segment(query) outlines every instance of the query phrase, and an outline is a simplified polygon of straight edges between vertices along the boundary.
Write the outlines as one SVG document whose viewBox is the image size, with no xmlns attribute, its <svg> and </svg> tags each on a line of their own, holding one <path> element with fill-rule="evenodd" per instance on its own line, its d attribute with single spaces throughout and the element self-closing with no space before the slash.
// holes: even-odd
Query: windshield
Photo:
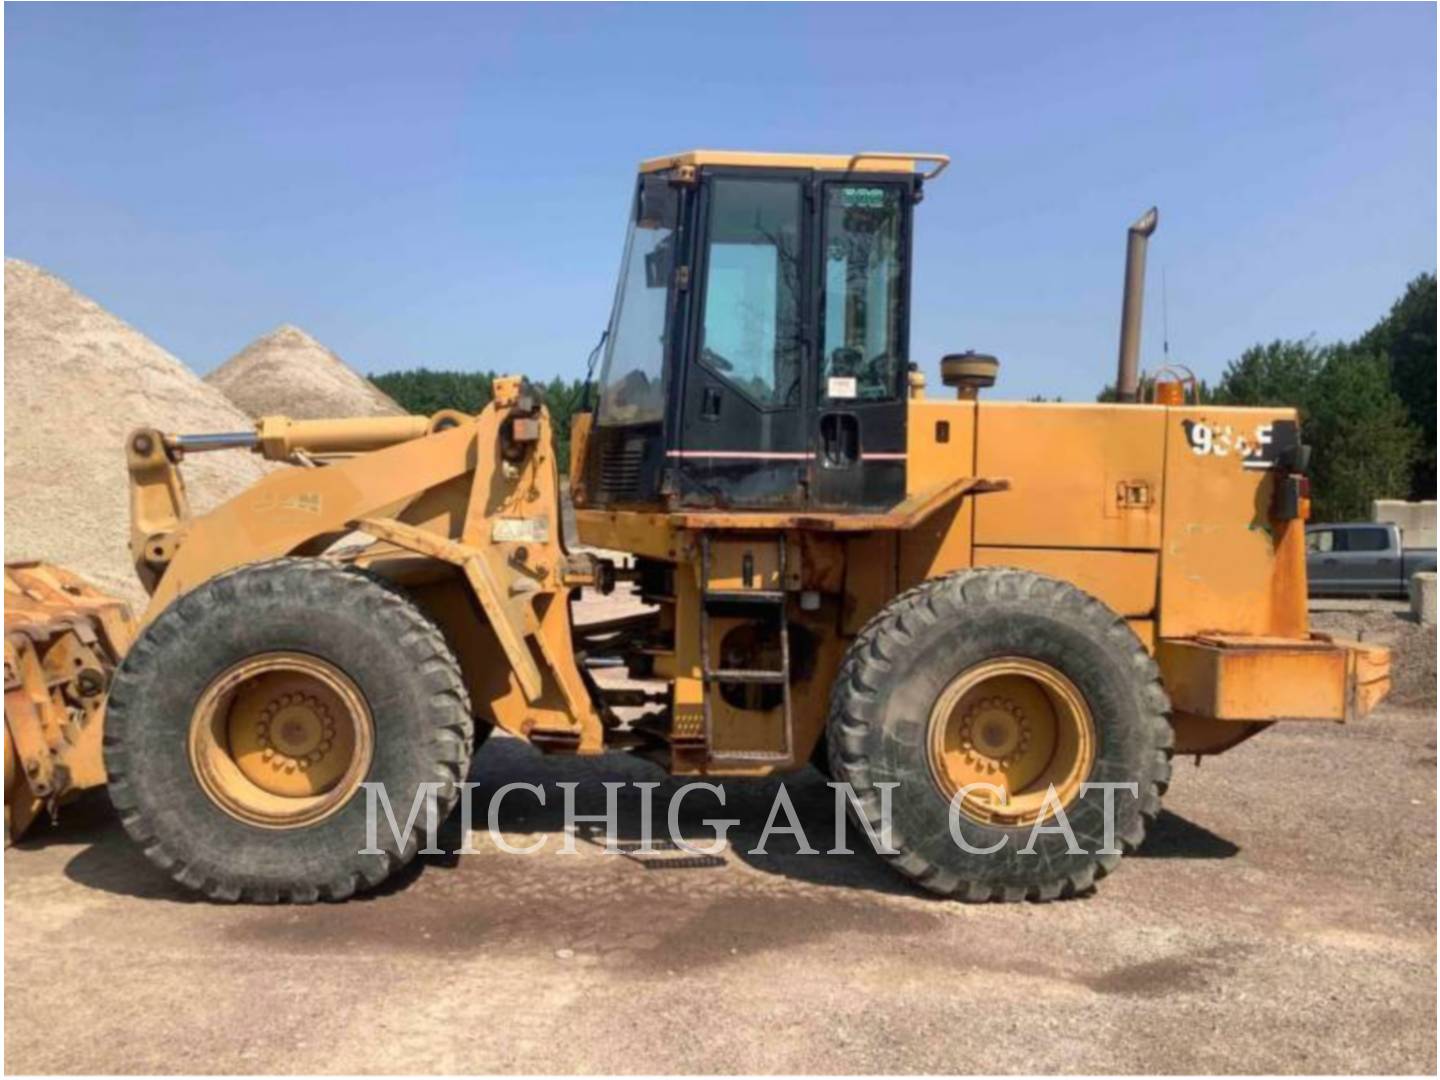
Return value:
<svg viewBox="0 0 1440 1080">
<path fill-rule="evenodd" d="M 672 199 L 651 219 L 641 214 L 642 199 L 638 194 L 632 214 L 601 374 L 597 423 L 602 426 L 632 425 L 661 421 L 664 410 L 664 360 L 667 348 L 668 300 L 674 257 L 674 235 L 677 200 Z"/>
</svg>

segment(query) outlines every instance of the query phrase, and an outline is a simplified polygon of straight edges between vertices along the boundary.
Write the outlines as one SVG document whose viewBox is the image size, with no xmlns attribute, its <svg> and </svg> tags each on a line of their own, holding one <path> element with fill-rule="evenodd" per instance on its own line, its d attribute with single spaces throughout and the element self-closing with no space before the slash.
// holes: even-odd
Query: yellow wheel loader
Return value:
<svg viewBox="0 0 1440 1080">
<path fill-rule="evenodd" d="M 415 853 L 422 821 L 368 848 L 364 783 L 382 783 L 396 808 L 432 782 L 449 809 L 480 737 L 497 727 L 552 755 L 631 751 L 685 777 L 765 777 L 815 764 L 853 789 L 856 816 L 889 837 L 885 859 L 928 890 L 969 900 L 1054 899 L 1086 890 L 1140 842 L 1169 782 L 1172 754 L 1220 754 L 1275 722 L 1351 720 L 1368 712 L 1388 689 L 1388 653 L 1309 632 L 1303 538 L 1309 488 L 1294 409 L 1202 406 L 1172 380 L 1136 402 L 1140 291 L 1153 212 L 1131 228 L 1117 405 L 981 402 L 999 364 L 973 351 L 942 360 L 943 395 L 929 393 L 908 349 L 914 211 L 948 159 L 928 154 L 784 155 L 697 151 L 642 163 L 593 407 L 573 423 L 569 464 L 580 549 L 565 544 L 552 422 L 523 377 L 502 378 L 482 413 L 302 422 L 271 416 L 246 433 L 189 434 L 140 429 L 128 438 L 135 567 L 152 597 L 140 633 L 110 685 L 104 744 L 111 796 L 129 832 L 158 866 L 211 898 L 252 901 L 340 899 L 379 883 Z M 189 512 L 181 473 L 186 457 L 201 452 L 254 452 L 287 465 L 204 517 Z M 633 587 L 645 610 L 595 624 L 572 617 L 579 590 L 605 591 Z M 654 689 L 616 688 L 595 676 L 616 665 Z M 1044 825 L 1063 813 L 1078 842 Z"/>
</svg>

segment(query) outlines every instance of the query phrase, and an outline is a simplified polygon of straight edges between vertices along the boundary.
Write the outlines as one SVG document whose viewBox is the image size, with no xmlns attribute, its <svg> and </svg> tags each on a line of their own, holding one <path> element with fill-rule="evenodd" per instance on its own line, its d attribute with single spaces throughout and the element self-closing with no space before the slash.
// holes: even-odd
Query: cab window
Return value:
<svg viewBox="0 0 1440 1080">
<path fill-rule="evenodd" d="M 1388 535 L 1386 530 L 1378 528 L 1361 528 L 1348 531 L 1348 550 L 1358 552 L 1378 552 L 1385 551 L 1389 545 Z"/>
<path fill-rule="evenodd" d="M 625 246 L 619 285 L 614 302 L 601 377 L 597 423 L 602 426 L 634 425 L 661 421 L 664 411 L 664 360 L 667 352 L 668 302 L 674 259 L 677 201 L 660 202 L 658 211 L 642 212 L 647 201 L 637 195 Z"/>
<path fill-rule="evenodd" d="M 797 181 L 716 178 L 710 198 L 703 312 L 699 361 L 763 409 L 799 404 L 800 376 L 802 190 Z"/>
<path fill-rule="evenodd" d="M 896 398 L 907 358 L 903 355 L 903 194 L 899 185 L 875 183 L 831 183 L 824 188 L 823 367 L 819 390 L 822 401 L 853 399 L 873 401 Z"/>
</svg>

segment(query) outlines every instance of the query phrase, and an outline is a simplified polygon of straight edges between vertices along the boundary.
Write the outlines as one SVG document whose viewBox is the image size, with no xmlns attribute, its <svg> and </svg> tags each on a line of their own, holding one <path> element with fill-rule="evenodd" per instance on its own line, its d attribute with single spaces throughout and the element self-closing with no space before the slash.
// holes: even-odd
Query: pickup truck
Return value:
<svg viewBox="0 0 1440 1080">
<path fill-rule="evenodd" d="M 1401 530 L 1395 525 L 1386 523 L 1342 523 L 1307 525 L 1307 575 L 1309 596 L 1372 596 L 1405 597 L 1408 593 L 1408 583 L 1414 573 L 1436 570 L 1436 548 L 1404 548 Z"/>
</svg>

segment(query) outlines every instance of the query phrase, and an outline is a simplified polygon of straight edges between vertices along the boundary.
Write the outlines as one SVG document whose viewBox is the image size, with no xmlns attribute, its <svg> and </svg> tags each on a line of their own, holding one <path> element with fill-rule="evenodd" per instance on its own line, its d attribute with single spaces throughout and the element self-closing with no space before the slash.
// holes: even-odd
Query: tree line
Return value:
<svg viewBox="0 0 1440 1080">
<path fill-rule="evenodd" d="M 1299 409 L 1303 441 L 1314 448 L 1310 468 L 1314 520 L 1368 519 L 1371 500 L 1379 498 L 1436 499 L 1436 276 L 1425 274 L 1413 280 L 1385 316 L 1355 341 L 1320 344 L 1311 339 L 1280 339 L 1250 347 L 1228 363 L 1217 385 L 1198 382 L 1199 403 L 1237 406 L 1288 405 Z M 1113 383 L 1099 393 L 1099 401 L 1115 401 Z M 1142 384 L 1142 399 L 1148 399 L 1151 382 Z"/>
</svg>

